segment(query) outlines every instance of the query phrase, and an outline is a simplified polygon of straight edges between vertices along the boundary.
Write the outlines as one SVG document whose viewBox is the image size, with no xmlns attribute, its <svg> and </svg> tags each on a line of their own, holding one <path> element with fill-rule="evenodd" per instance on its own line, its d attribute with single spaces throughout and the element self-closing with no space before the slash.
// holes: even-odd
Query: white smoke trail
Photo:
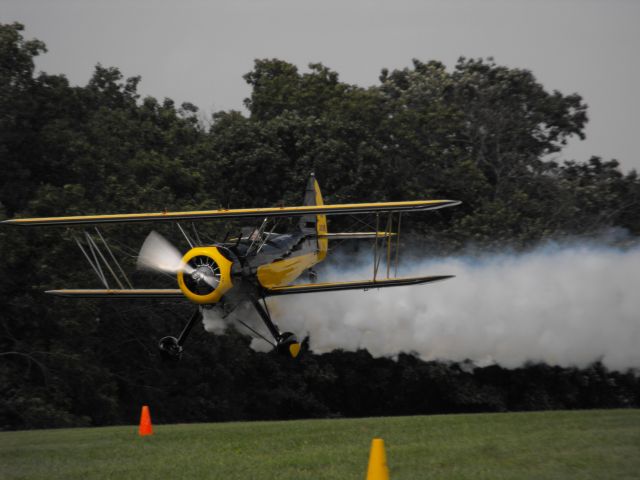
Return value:
<svg viewBox="0 0 640 480">
<path fill-rule="evenodd" d="M 546 246 L 527 253 L 453 258 L 413 262 L 402 270 L 403 276 L 453 274 L 456 278 L 429 285 L 372 290 L 300 295 L 273 299 L 270 305 L 282 328 L 310 336 L 312 350 L 319 353 L 338 348 L 351 350 L 365 348 L 375 356 L 395 355 L 401 352 L 413 352 L 422 358 L 460 361 L 469 359 L 479 364 L 498 363 L 506 367 L 516 367 L 529 360 L 563 366 L 583 366 L 599 359 L 610 369 L 640 368 L 640 248 L 625 250 L 587 246 L 558 247 Z M 349 269 L 331 268 L 321 280 L 345 280 L 371 277 L 371 267 L 355 267 Z"/>
<path fill-rule="evenodd" d="M 238 304 L 238 306 L 231 313 L 224 317 L 221 311 L 215 308 L 202 310 L 203 315 L 202 319 L 204 330 L 209 333 L 220 335 L 225 333 L 229 327 L 233 327 L 241 333 L 246 335 L 250 335 L 254 337 L 250 346 L 254 351 L 267 352 L 273 349 L 273 345 L 265 340 L 258 337 L 250 330 L 246 326 L 241 324 L 240 321 L 251 327 L 255 331 L 262 332 L 265 337 L 271 339 L 270 334 L 266 330 L 259 316 L 249 302 Z"/>
<path fill-rule="evenodd" d="M 204 329 L 209 333 L 212 333 L 216 335 L 221 335 L 225 333 L 229 324 L 228 320 L 223 318 L 221 312 L 215 309 L 204 309 L 202 312 L 202 320 Z"/>
</svg>

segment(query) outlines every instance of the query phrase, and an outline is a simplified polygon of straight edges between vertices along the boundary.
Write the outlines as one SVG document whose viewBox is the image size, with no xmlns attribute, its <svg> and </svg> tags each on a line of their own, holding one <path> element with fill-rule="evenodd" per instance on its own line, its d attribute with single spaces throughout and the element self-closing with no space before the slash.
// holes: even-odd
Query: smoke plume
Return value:
<svg viewBox="0 0 640 480">
<path fill-rule="evenodd" d="M 426 360 L 434 359 L 458 361 L 469 359 L 480 365 L 494 363 L 507 367 L 516 367 L 528 361 L 564 366 L 584 366 L 599 359 L 610 369 L 640 368 L 640 248 L 624 250 L 593 246 L 545 246 L 523 254 L 476 255 L 406 262 L 400 270 L 402 276 L 454 274 L 456 278 L 428 285 L 361 291 L 309 294 L 272 299 L 268 304 L 281 329 L 310 335 L 310 348 L 318 354 L 338 348 L 349 350 L 364 348 L 376 356 L 392 356 L 402 352 L 414 353 Z M 324 270 L 321 281 L 372 278 L 371 266 L 334 267 Z"/>
</svg>

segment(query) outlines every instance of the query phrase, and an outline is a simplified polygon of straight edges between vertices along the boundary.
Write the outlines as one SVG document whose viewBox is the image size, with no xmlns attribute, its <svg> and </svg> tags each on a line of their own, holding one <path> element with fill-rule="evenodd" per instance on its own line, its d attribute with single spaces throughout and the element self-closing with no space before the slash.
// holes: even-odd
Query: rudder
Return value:
<svg viewBox="0 0 640 480">
<path fill-rule="evenodd" d="M 318 235 L 318 261 L 322 261 L 326 256 L 328 248 L 328 238 L 321 238 L 328 232 L 327 225 L 326 215 L 306 215 L 301 218 L 299 224 L 302 231 L 309 233 L 314 233 Z M 311 172 L 305 191 L 305 195 L 303 205 L 307 206 L 312 205 L 324 205 L 320 188 L 314 174 Z"/>
</svg>

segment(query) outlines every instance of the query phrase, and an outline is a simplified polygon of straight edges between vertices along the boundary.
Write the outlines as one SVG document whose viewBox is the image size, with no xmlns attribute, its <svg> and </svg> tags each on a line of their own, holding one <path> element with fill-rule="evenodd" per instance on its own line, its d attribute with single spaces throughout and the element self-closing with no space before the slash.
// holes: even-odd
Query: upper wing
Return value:
<svg viewBox="0 0 640 480">
<path fill-rule="evenodd" d="M 333 282 L 310 284 L 304 284 L 272 288 L 266 291 L 266 296 L 271 296 L 308 293 L 337 291 L 342 290 L 364 290 L 387 287 L 413 285 L 433 282 L 447 279 L 453 277 L 453 275 L 440 275 L 442 276 L 411 277 L 392 279 L 382 279 L 374 281 L 370 280 L 363 281 Z"/>
<path fill-rule="evenodd" d="M 226 209 L 199 211 L 120 214 L 59 217 L 25 218 L 6 220 L 1 223 L 17 225 L 67 225 L 139 222 L 162 221 L 197 220 L 219 218 L 292 216 L 311 214 L 355 214 L 390 211 L 392 212 L 423 211 L 458 205 L 460 201 L 450 200 L 422 200 L 414 201 L 331 205 L 282 207 L 224 210 Z"/>
</svg>

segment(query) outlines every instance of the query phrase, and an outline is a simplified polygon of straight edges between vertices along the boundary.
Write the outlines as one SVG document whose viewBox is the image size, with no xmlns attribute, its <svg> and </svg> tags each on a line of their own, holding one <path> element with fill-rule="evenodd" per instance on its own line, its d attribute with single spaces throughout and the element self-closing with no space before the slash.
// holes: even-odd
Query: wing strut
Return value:
<svg viewBox="0 0 640 480">
<path fill-rule="evenodd" d="M 111 249 L 103 236 L 100 231 L 96 226 L 95 228 L 96 232 L 100 238 L 105 248 L 109 254 L 114 263 L 118 269 L 124 280 L 131 289 L 135 288 L 129 280 L 126 274 L 117 260 Z"/>
<path fill-rule="evenodd" d="M 182 234 L 189 245 L 190 248 L 194 248 L 194 243 L 180 224 L 179 222 L 176 222 L 176 224 L 178 228 Z"/>
<path fill-rule="evenodd" d="M 398 212 L 397 229 L 397 233 L 393 233 L 394 217 L 394 212 L 390 212 L 387 217 L 385 229 L 381 236 L 382 240 L 380 246 L 378 244 L 379 235 L 376 235 L 374 240 L 373 277 L 373 282 L 377 280 L 378 275 L 382 261 L 382 257 L 385 256 L 386 270 L 386 279 L 390 278 L 392 259 L 392 252 L 395 247 L 395 255 L 394 277 L 397 277 L 399 258 L 400 242 L 401 212 Z M 376 212 L 376 232 L 378 232 L 380 225 L 380 214 Z M 393 237 L 396 236 L 395 246 L 393 244 Z"/>
<path fill-rule="evenodd" d="M 402 212 L 398 212 L 398 219 L 396 239 L 396 248 L 394 276 L 396 279 L 397 277 L 399 260 L 400 244 L 401 220 L 402 218 Z"/>
<path fill-rule="evenodd" d="M 379 265 L 378 252 L 378 238 L 376 237 L 374 242 L 374 246 L 373 277 L 373 281 L 375 282 L 377 275 Z M 380 222 L 379 213 L 376 213 L 376 227 L 375 232 L 379 231 L 379 226 Z"/>
<path fill-rule="evenodd" d="M 117 284 L 120 290 L 124 290 L 126 288 L 120 278 L 116 273 L 93 237 L 92 234 L 85 230 L 84 235 L 85 247 L 79 237 L 74 235 L 74 240 L 100 281 L 106 289 L 110 289 L 109 283 L 103 269 L 103 264 Z M 128 278 L 99 229 L 96 226 L 95 231 L 98 237 L 101 241 L 107 253 L 110 257 L 116 268 L 129 288 L 134 289 Z"/>
<path fill-rule="evenodd" d="M 105 276 L 94 252 L 91 243 L 88 243 L 88 245 L 93 257 L 93 261 L 85 250 L 77 236 L 74 236 L 74 240 L 81 251 L 84 255 L 87 261 L 94 271 L 103 285 L 104 285 L 106 289 L 110 288 L 107 281 Z"/>
</svg>

